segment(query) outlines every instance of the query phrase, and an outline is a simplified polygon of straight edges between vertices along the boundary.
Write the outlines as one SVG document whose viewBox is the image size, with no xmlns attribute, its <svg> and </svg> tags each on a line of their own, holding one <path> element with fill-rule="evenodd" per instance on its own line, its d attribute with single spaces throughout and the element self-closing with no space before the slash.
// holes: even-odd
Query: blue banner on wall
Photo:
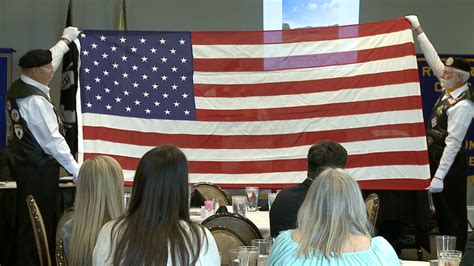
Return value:
<svg viewBox="0 0 474 266">
<path fill-rule="evenodd" d="M 6 92 L 12 81 L 12 54 L 15 50 L 8 48 L 0 48 L 0 149 L 6 145 L 6 121 L 5 112 Z"/>
<path fill-rule="evenodd" d="M 433 73 L 431 69 L 428 65 L 423 55 L 417 55 L 421 89 L 423 105 L 423 112 L 425 124 L 430 120 L 431 111 L 442 90 L 439 81 Z M 467 152 L 467 158 L 469 167 L 468 172 L 469 179 L 473 182 L 474 180 L 474 123 L 472 123 L 467 134 L 465 145 Z M 474 87 L 474 55 L 453 55 L 441 54 L 440 56 L 443 61 L 449 57 L 459 57 L 464 58 L 471 64 L 471 76 L 468 82 Z"/>
</svg>

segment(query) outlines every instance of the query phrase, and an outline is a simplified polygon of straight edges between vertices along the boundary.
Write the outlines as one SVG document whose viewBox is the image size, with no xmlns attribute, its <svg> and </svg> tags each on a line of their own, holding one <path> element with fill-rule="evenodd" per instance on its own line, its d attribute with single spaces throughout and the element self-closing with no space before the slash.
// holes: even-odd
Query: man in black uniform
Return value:
<svg viewBox="0 0 474 266">
<path fill-rule="evenodd" d="M 76 39 L 79 33 L 78 28 L 70 27 L 64 30 L 61 40 L 49 50 L 31 50 L 18 60 L 22 71 L 21 77 L 11 85 L 7 93 L 6 109 L 8 116 L 9 135 L 8 152 L 12 177 L 17 181 L 17 215 L 18 219 L 17 256 L 17 265 L 37 265 L 38 263 L 33 233 L 25 199 L 29 194 L 34 196 L 42 214 L 48 239 L 50 253 L 54 255 L 55 239 L 55 218 L 56 198 L 59 180 L 59 163 L 74 177 L 78 174 L 79 166 L 71 154 L 68 146 L 62 135 L 62 125 L 50 98 L 48 85 L 55 71 L 60 65 L 63 55 L 69 50 L 68 44 Z"/>
<path fill-rule="evenodd" d="M 432 178 L 429 188 L 434 202 L 440 234 L 456 236 L 456 249 L 464 251 L 467 238 L 467 210 L 466 197 L 467 163 L 466 152 L 463 145 L 466 134 L 474 115 L 473 90 L 467 82 L 470 76 L 471 67 L 465 59 L 459 58 L 448 58 L 443 64 L 431 43 L 422 29 L 416 16 L 407 16 L 416 32 L 419 44 L 429 65 L 440 81 L 443 91 L 434 107 L 427 131 L 428 148 Z"/>
<path fill-rule="evenodd" d="M 276 237 L 282 231 L 296 228 L 297 216 L 299 210 L 313 181 L 322 171 L 326 167 L 332 167 L 345 168 L 348 156 L 347 151 L 339 144 L 335 142 L 327 140 L 324 140 L 310 147 L 307 158 L 307 178 L 300 184 L 283 190 L 278 194 L 273 203 L 270 210 L 270 228 L 272 237 Z"/>
</svg>

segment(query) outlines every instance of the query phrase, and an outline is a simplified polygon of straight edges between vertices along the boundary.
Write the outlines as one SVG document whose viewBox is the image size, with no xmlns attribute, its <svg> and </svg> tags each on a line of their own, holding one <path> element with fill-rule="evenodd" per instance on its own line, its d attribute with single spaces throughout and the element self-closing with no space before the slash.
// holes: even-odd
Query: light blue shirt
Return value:
<svg viewBox="0 0 474 266">
<path fill-rule="evenodd" d="M 391 245 L 382 237 L 372 237 L 370 249 L 364 251 L 347 253 L 343 253 L 341 257 L 328 259 L 321 255 L 316 255 L 309 257 L 296 256 L 296 251 L 298 247 L 298 243 L 294 242 L 291 237 L 293 230 L 289 230 L 281 233 L 277 238 L 272 248 L 271 254 L 268 260 L 268 265 L 293 265 L 318 266 L 367 265 L 400 265 L 400 261 Z"/>
</svg>

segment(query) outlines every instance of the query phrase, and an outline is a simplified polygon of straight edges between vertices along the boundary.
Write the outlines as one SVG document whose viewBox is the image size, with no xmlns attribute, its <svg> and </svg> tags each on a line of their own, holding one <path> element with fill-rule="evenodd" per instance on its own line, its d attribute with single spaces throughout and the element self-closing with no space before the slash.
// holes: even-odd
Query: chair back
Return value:
<svg viewBox="0 0 474 266">
<path fill-rule="evenodd" d="M 56 265 L 59 266 L 67 266 L 67 260 L 65 256 L 63 241 L 61 238 L 60 240 L 56 242 Z"/>
<path fill-rule="evenodd" d="M 377 220 L 379 207 L 380 203 L 379 202 L 379 198 L 377 194 L 375 193 L 371 193 L 365 200 L 365 204 L 369 221 L 373 227 L 374 228 L 375 228 Z"/>
<path fill-rule="evenodd" d="M 214 184 L 210 183 L 203 182 L 201 183 L 197 183 L 192 186 L 192 191 L 197 190 L 205 199 L 206 200 L 210 200 L 214 199 L 218 201 L 220 205 L 231 205 L 231 203 L 227 195 L 221 188 Z"/>
<path fill-rule="evenodd" d="M 42 216 L 38 206 L 33 196 L 29 195 L 26 199 L 26 201 L 29 212 L 34 234 L 35 241 L 37 249 L 39 259 L 41 266 L 45 266 L 46 265 L 51 266 L 51 259 L 49 254 L 49 250 L 46 233 Z"/>
<path fill-rule="evenodd" d="M 263 237 L 261 233 L 254 223 L 245 217 L 235 213 L 218 213 L 211 216 L 204 220 L 201 224 L 209 229 L 213 227 L 218 226 L 225 228 L 237 234 L 240 239 L 242 240 L 244 245 L 249 246 L 251 245 L 251 240 L 256 239 L 262 239 Z"/>
<path fill-rule="evenodd" d="M 245 246 L 244 241 L 240 238 L 238 234 L 229 229 L 222 226 L 211 226 L 209 229 L 215 240 L 221 257 L 221 265 L 230 265 L 229 256 L 229 250 L 240 247 L 241 246 Z"/>
<path fill-rule="evenodd" d="M 74 214 L 74 207 L 70 207 L 64 211 L 59 220 L 58 223 L 56 230 L 56 243 L 60 242 L 59 241 L 64 239 L 62 230 L 64 226 L 64 224 L 72 218 Z"/>
</svg>

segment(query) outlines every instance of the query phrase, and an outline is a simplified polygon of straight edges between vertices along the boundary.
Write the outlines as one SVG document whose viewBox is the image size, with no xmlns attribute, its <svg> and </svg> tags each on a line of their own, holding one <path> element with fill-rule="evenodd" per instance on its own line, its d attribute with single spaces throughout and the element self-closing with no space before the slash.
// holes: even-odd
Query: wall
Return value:
<svg viewBox="0 0 474 266">
<path fill-rule="evenodd" d="M 367 0 L 360 0 L 360 21 L 361 23 L 400 17 L 411 14 L 416 14 L 419 18 L 422 27 L 439 53 L 452 54 L 474 54 L 474 18 L 473 14 L 474 6 L 474 1 L 470 0 Z M 417 46 L 417 52 L 421 54 L 421 50 Z"/>
<path fill-rule="evenodd" d="M 258 30 L 263 29 L 263 0 L 131 0 L 127 0 L 127 14 L 128 30 L 152 30 L 185 31 L 198 30 L 202 31 L 231 30 Z M 0 0 L 0 47 L 13 48 L 17 51 L 14 55 L 14 70 L 13 77 L 14 81 L 21 74 L 18 65 L 18 59 L 29 50 L 38 48 L 49 49 L 60 37 L 66 21 L 67 0 Z M 73 11 L 72 18 L 74 26 L 85 29 L 117 29 L 120 5 L 120 0 L 77 0 L 72 2 Z M 51 96 L 55 105 L 59 103 L 60 74 L 57 73 L 51 83 Z"/>
</svg>

